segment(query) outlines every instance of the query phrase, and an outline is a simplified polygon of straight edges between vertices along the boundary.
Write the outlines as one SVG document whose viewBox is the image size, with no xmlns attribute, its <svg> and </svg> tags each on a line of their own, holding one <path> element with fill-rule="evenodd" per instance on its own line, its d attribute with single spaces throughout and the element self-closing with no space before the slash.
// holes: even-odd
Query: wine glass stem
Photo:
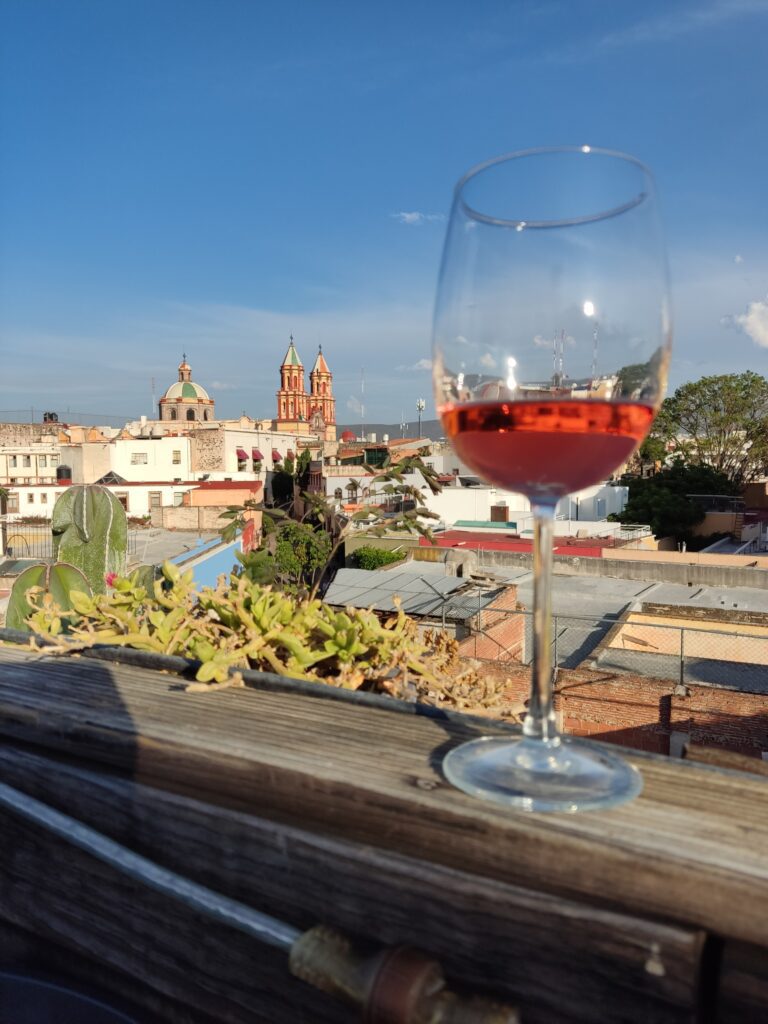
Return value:
<svg viewBox="0 0 768 1024">
<path fill-rule="evenodd" d="M 523 725 L 524 736 L 547 741 L 556 741 L 558 736 L 554 715 L 553 700 L 551 585 L 552 577 L 555 505 L 535 504 L 533 508 L 534 518 L 533 573 L 533 639 L 532 684 L 528 710 Z"/>
</svg>

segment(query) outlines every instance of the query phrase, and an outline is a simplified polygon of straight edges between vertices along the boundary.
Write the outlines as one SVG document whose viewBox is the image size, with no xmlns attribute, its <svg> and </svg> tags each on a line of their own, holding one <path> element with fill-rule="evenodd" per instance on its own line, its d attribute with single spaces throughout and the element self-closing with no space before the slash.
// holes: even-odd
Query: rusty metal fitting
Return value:
<svg viewBox="0 0 768 1024">
<path fill-rule="evenodd" d="M 511 1007 L 477 996 L 464 997 L 446 989 L 443 972 L 439 962 L 417 950 L 403 946 L 370 951 L 357 948 L 348 937 L 324 926 L 317 926 L 300 936 L 290 950 L 290 968 L 293 975 L 334 997 L 362 1008 L 362 1024 L 518 1024 L 518 1014 Z"/>
</svg>

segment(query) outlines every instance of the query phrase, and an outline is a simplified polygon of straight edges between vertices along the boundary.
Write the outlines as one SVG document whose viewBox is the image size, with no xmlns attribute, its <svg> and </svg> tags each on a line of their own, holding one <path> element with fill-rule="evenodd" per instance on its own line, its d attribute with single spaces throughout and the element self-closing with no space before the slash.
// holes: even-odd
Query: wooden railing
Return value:
<svg viewBox="0 0 768 1024">
<path fill-rule="evenodd" d="M 517 1010 L 522 1022 L 754 1022 L 768 1020 L 768 781 L 756 775 L 629 752 L 644 778 L 644 794 L 632 804 L 606 812 L 548 816 L 509 812 L 463 795 L 446 784 L 439 767 L 445 751 L 464 738 L 510 726 L 246 672 L 247 689 L 187 693 L 181 676 L 148 668 L 146 658 L 126 652 L 64 660 L 0 646 L 0 780 L 171 873 L 287 923 L 301 933 L 320 923 L 377 947 L 414 946 L 440 962 L 452 988 Z M 86 980 L 140 1007 L 140 1020 L 282 1024 L 353 1022 L 361 1013 L 293 976 L 286 954 L 148 884 L 6 807 L 0 810 L 0 965 L 47 969 L 75 982 Z M 477 1014 L 440 1020 L 509 1020 Z M 182 668 L 179 659 L 166 659 L 164 668 Z M 417 1018 L 374 1016 L 368 1020 L 413 1020 Z"/>
</svg>

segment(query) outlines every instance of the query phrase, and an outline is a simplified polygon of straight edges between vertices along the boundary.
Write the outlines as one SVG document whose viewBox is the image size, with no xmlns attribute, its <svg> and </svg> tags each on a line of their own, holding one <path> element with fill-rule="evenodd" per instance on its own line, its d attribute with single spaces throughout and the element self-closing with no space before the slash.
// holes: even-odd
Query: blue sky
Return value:
<svg viewBox="0 0 768 1024">
<path fill-rule="evenodd" d="M 0 411 L 27 408 L 128 416 L 151 412 L 151 378 L 161 394 L 186 350 L 196 379 L 212 392 L 220 415 L 273 415 L 279 365 L 291 330 L 306 365 L 321 342 L 335 378 L 339 421 L 355 420 L 363 368 L 367 420 L 415 419 L 415 400 L 423 394 L 433 415 L 427 369 L 432 300 L 452 185 L 466 168 L 490 156 L 533 145 L 584 142 L 632 152 L 650 164 L 657 177 L 666 222 L 676 323 L 672 386 L 704 374 L 768 369 L 768 135 L 766 131 L 768 0 L 627 3 L 620 0 L 436 0 L 387 3 L 232 0 L 4 0 L 0 14 Z"/>
</svg>

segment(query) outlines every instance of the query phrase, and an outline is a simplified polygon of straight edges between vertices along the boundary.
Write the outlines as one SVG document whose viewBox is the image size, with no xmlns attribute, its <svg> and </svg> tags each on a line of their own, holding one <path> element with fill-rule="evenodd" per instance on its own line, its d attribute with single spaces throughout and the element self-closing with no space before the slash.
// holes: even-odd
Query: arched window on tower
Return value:
<svg viewBox="0 0 768 1024">
<path fill-rule="evenodd" d="M 195 414 L 195 410 L 193 409 L 189 409 L 186 414 L 186 419 L 189 421 L 194 421 L 196 417 Z"/>
<path fill-rule="evenodd" d="M 323 380 L 321 387 L 322 394 L 325 395 L 326 393 L 327 387 L 327 383 Z"/>
<path fill-rule="evenodd" d="M 177 418 L 177 413 L 175 409 L 171 409 L 170 412 L 170 419 L 172 420 L 176 420 Z"/>
<path fill-rule="evenodd" d="M 294 373 L 292 380 L 292 385 L 294 390 L 298 389 L 297 388 L 297 377 Z"/>
<path fill-rule="evenodd" d="M 208 410 L 205 410 L 203 414 L 203 418 L 207 421 L 209 419 L 209 415 Z"/>
</svg>

